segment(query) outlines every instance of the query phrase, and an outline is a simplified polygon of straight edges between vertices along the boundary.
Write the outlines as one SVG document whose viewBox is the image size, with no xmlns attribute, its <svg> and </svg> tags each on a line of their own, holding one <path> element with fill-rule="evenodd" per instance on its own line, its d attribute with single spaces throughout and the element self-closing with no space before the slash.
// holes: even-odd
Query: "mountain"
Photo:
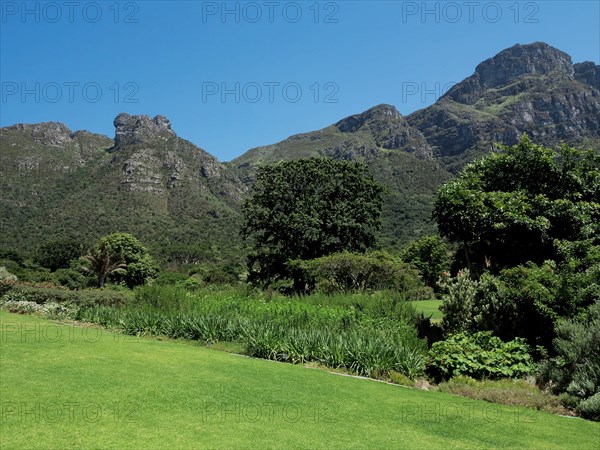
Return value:
<svg viewBox="0 0 600 450">
<path fill-rule="evenodd" d="M 431 219 L 432 201 L 436 189 L 471 160 L 493 150 L 496 142 L 508 145 L 515 144 L 523 133 L 528 133 L 535 142 L 551 146 L 563 142 L 600 148 L 600 67 L 591 62 L 573 64 L 570 56 L 544 43 L 534 43 L 527 45 L 516 45 L 479 64 L 473 75 L 454 86 L 433 105 L 404 117 L 391 105 L 380 105 L 360 114 L 353 115 L 321 130 L 292 136 L 276 144 L 252 149 L 230 162 L 245 182 L 250 183 L 257 166 L 265 163 L 314 156 L 327 156 L 365 162 L 376 178 L 390 189 L 384 206 L 382 238 L 385 245 L 398 245 L 433 231 L 434 225 Z"/>
<path fill-rule="evenodd" d="M 406 119 L 410 125 L 420 131 L 433 149 L 434 156 L 450 171 L 456 172 L 468 161 L 492 149 L 494 141 L 510 145 L 517 143 L 520 134 L 527 133 L 537 144 L 554 145 L 562 141 L 577 145 L 599 146 L 600 138 L 600 67 L 591 62 L 573 64 L 569 55 L 544 43 L 539 42 L 527 45 L 516 45 L 479 64 L 474 74 L 454 86 L 433 105 L 409 115 Z"/>
<path fill-rule="evenodd" d="M 114 121 L 115 139 L 82 131 L 72 132 L 65 125 L 53 122 L 32 125 L 20 124 L 0 129 L 1 199 L 2 209 L 0 247 L 32 251 L 40 244 L 56 236 L 74 237 L 89 244 L 102 235 L 116 231 L 131 232 L 166 258 L 184 261 L 218 260 L 236 255 L 230 239 L 237 234 L 240 218 L 240 205 L 247 188 L 235 175 L 208 153 L 176 135 L 165 117 L 132 116 L 121 113 Z"/>
<path fill-rule="evenodd" d="M 471 76 L 455 85 L 433 105 L 403 117 L 392 105 L 379 105 L 316 131 L 295 135 L 275 144 L 252 149 L 225 165 L 198 147 L 176 135 L 166 117 L 118 115 L 115 121 L 115 139 L 83 131 L 73 132 L 61 123 L 20 124 L 0 129 L 0 206 L 0 248 L 32 252 L 38 245 L 58 235 L 73 236 L 88 243 L 109 232 L 126 231 L 133 233 L 165 259 L 178 262 L 240 260 L 244 258 L 238 231 L 241 220 L 241 205 L 250 188 L 256 170 L 261 164 L 317 156 L 365 162 L 373 176 L 388 188 L 383 211 L 382 246 L 397 248 L 411 240 L 433 232 L 432 201 L 437 189 L 471 160 L 492 150 L 495 142 L 512 145 L 525 132 L 537 143 L 552 146 L 562 142 L 600 149 L 600 66 L 591 62 L 573 63 L 569 55 L 542 42 L 525 45 L 516 45 L 479 64 Z"/>
<path fill-rule="evenodd" d="M 383 210 L 382 245 L 397 247 L 421 236 L 435 232 L 434 224 L 431 218 L 432 208 L 432 198 L 437 188 L 452 176 L 432 158 L 432 149 L 420 131 L 410 126 L 406 119 L 392 105 L 379 105 L 360 114 L 353 115 L 321 130 L 293 136 L 277 144 L 252 149 L 229 163 L 246 183 L 251 184 L 254 172 L 259 165 L 284 160 L 322 156 L 363 162 L 378 181 L 388 188 Z"/>
</svg>

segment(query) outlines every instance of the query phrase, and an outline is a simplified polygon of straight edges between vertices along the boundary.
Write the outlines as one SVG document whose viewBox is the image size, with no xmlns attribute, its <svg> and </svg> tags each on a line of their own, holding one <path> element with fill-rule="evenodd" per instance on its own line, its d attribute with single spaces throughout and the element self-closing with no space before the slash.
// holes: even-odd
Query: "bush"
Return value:
<svg viewBox="0 0 600 450">
<path fill-rule="evenodd" d="M 68 288 L 72 290 L 78 290 L 83 289 L 88 286 L 88 278 L 76 270 L 72 269 L 59 269 L 55 272 L 54 276 L 57 283 Z"/>
<path fill-rule="evenodd" d="M 464 332 L 452 335 L 448 339 L 434 343 L 429 352 L 428 371 L 436 380 L 447 379 L 460 375 L 465 375 L 478 379 L 519 378 L 529 374 L 533 369 L 533 362 L 523 339 L 517 339 L 506 343 L 489 332 L 479 332 L 471 335 Z"/>
<path fill-rule="evenodd" d="M 297 261 L 291 264 L 306 273 L 308 278 L 315 281 L 317 289 L 328 294 L 355 292 L 370 292 L 380 290 L 388 290 L 408 293 L 420 300 L 432 297 L 432 292 L 424 286 L 417 271 L 399 259 L 380 251 L 363 254 L 355 254 L 347 252 L 338 253 L 307 261 Z"/>
<path fill-rule="evenodd" d="M 226 270 L 219 268 L 211 268 L 203 277 L 203 281 L 208 284 L 212 284 L 221 285 L 229 284 L 233 285 L 239 282 L 239 278 L 236 274 L 228 272 Z"/>
<path fill-rule="evenodd" d="M 500 338 L 507 341 L 519 337 L 524 338 L 532 348 L 542 347 L 552 350 L 552 342 L 555 336 L 555 323 L 564 318 L 576 317 L 595 299 L 599 291 L 597 287 L 600 273 L 600 262 L 582 266 L 578 260 L 570 259 L 558 264 L 553 261 L 546 261 L 541 267 L 531 263 L 505 270 L 496 276 L 484 272 L 478 279 L 471 278 L 469 271 L 460 272 L 456 278 L 447 278 L 440 282 L 443 303 L 440 308 L 444 315 L 442 326 L 446 333 L 461 331 L 491 331 Z"/>
<path fill-rule="evenodd" d="M 24 314 L 32 314 L 39 315 L 46 318 L 53 319 L 60 319 L 71 318 L 77 313 L 77 307 L 70 305 L 54 303 L 52 302 L 41 305 L 37 303 L 29 301 L 20 301 L 10 300 L 3 297 L 0 301 L 0 307 L 11 313 Z"/>
<path fill-rule="evenodd" d="M 124 294 L 124 293 L 107 290 L 92 290 L 70 291 L 65 289 L 55 288 L 46 288 L 21 285 L 15 285 L 12 289 L 3 295 L 2 299 L 5 301 L 25 301 L 40 304 L 52 303 L 82 305 L 90 306 L 94 305 L 117 306 L 127 304 L 130 300 L 130 296 Z"/>
<path fill-rule="evenodd" d="M 469 270 L 458 272 L 458 275 L 454 278 L 445 278 L 440 283 L 440 289 L 443 293 L 442 298 L 443 302 L 439 309 L 443 314 L 442 327 L 445 332 L 449 333 L 472 329 L 472 311 L 477 293 L 478 282 L 470 277 Z"/>
<path fill-rule="evenodd" d="M 576 410 L 578 414 L 582 417 L 592 420 L 596 421 L 600 421 L 600 393 L 599 393 L 583 401 L 578 405 Z"/>
<path fill-rule="evenodd" d="M 584 401 L 595 396 L 597 397 L 600 392 L 600 300 L 588 309 L 587 314 L 578 319 L 564 321 L 558 324 L 556 328 L 557 337 L 554 343 L 557 356 L 541 365 L 540 380 L 543 384 L 549 386 L 556 394 L 565 392 Z M 590 405 L 597 405 L 599 400 L 593 400 Z"/>
<path fill-rule="evenodd" d="M 190 277 L 184 273 L 178 272 L 161 272 L 157 278 L 153 281 L 153 285 L 163 286 L 174 285 L 179 282 L 187 280 Z"/>
<path fill-rule="evenodd" d="M 515 405 L 556 413 L 566 414 L 568 412 L 564 406 L 561 398 L 545 392 L 530 382 L 523 380 L 507 379 L 478 381 L 470 377 L 460 375 L 438 385 L 440 391 L 463 396 L 478 400 L 507 405 Z"/>
</svg>

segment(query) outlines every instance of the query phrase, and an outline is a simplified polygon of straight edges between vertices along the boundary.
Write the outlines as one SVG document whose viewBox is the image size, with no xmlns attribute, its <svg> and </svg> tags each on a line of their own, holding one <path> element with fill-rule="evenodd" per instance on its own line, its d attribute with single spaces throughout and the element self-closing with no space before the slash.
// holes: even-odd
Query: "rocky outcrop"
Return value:
<svg viewBox="0 0 600 450">
<path fill-rule="evenodd" d="M 394 106 L 383 104 L 372 108 L 360 114 L 353 115 L 336 122 L 335 126 L 341 133 L 355 133 L 363 131 L 369 133 L 374 140 L 375 144 L 374 148 L 366 148 L 362 145 L 355 149 L 345 149 L 341 146 L 335 147 L 338 153 L 345 155 L 345 159 L 354 153 L 363 154 L 373 154 L 379 148 L 394 150 L 402 150 L 420 157 L 429 158 L 433 155 L 431 148 L 420 131 L 410 126 L 405 117 L 400 114 Z"/>
<path fill-rule="evenodd" d="M 121 113 L 114 119 L 115 133 L 115 146 L 126 145 L 131 145 L 149 142 L 155 142 L 168 139 L 176 135 L 171 128 L 170 122 L 165 116 L 157 115 L 152 119 L 146 115 L 130 115 L 126 113 Z"/>
<path fill-rule="evenodd" d="M 577 80 L 583 83 L 585 83 L 600 91 L 600 66 L 588 61 L 589 62 L 578 63 L 574 65 L 574 75 Z"/>
<path fill-rule="evenodd" d="M 474 104 L 487 90 L 510 85 L 514 81 L 525 75 L 543 75 L 554 74 L 562 77 L 573 78 L 574 71 L 571 57 L 567 54 L 544 43 L 539 42 L 527 45 L 516 45 L 502 51 L 495 56 L 479 64 L 476 68 L 474 74 L 451 88 L 442 98 L 447 98 L 465 104 Z M 522 85 L 521 89 L 527 89 L 527 85 Z"/>
<path fill-rule="evenodd" d="M 33 142 L 42 144 L 48 147 L 63 147 L 71 143 L 74 139 L 74 135 L 68 127 L 62 123 L 58 122 L 42 122 L 44 123 L 32 124 L 18 124 L 3 129 L 3 134 L 12 131 L 17 131 L 31 138 Z"/>
</svg>

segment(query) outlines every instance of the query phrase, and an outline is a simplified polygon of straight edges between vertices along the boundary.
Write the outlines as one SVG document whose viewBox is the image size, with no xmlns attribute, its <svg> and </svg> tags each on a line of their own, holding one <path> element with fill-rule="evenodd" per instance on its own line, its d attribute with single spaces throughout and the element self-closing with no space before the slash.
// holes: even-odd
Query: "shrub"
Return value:
<svg viewBox="0 0 600 450">
<path fill-rule="evenodd" d="M 445 278 L 440 283 L 440 289 L 443 293 L 442 298 L 443 302 L 439 309 L 443 314 L 442 327 L 444 331 L 449 333 L 464 330 L 470 330 L 472 327 L 472 311 L 477 293 L 478 282 L 470 277 L 469 270 L 458 272 L 458 275 L 454 278 Z"/>
<path fill-rule="evenodd" d="M 158 285 L 162 286 L 167 285 L 174 285 L 179 282 L 185 280 L 190 277 L 184 273 L 178 272 L 161 272 L 157 278 L 153 281 L 153 285 Z"/>
<path fill-rule="evenodd" d="M 555 393 L 561 393 L 565 392 L 584 401 L 595 396 L 597 397 L 600 392 L 600 300 L 588 309 L 587 314 L 578 319 L 566 320 L 558 324 L 556 328 L 557 337 L 554 342 L 557 356 L 542 364 L 540 370 L 540 381 L 545 385 L 550 386 Z M 598 404 L 598 400 L 594 400 L 588 404 L 592 406 Z"/>
<path fill-rule="evenodd" d="M 449 336 L 448 339 L 434 343 L 429 352 L 428 371 L 436 380 L 445 379 L 460 375 L 466 375 L 478 379 L 518 378 L 529 374 L 533 369 L 533 362 L 523 339 L 517 339 L 506 343 L 489 332 L 479 332 L 471 335 L 463 332 Z"/>
<path fill-rule="evenodd" d="M 460 375 L 438 385 L 440 391 L 463 396 L 478 400 L 483 400 L 494 403 L 509 405 L 517 405 L 550 412 L 564 414 L 568 412 L 564 407 L 560 398 L 549 393 L 543 391 L 529 381 L 512 379 L 490 380 L 478 381 L 468 376 Z"/>
<path fill-rule="evenodd" d="M 12 313 L 23 314 L 33 314 L 52 319 L 61 319 L 73 317 L 76 313 L 77 307 L 70 305 L 60 304 L 51 302 L 43 305 L 34 302 L 28 301 L 11 300 L 6 298 L 6 296 L 0 299 L 0 307 Z"/>
<path fill-rule="evenodd" d="M 441 325 L 446 333 L 461 331 L 491 331 L 503 340 L 509 340 L 519 337 L 524 338 L 532 348 L 542 347 L 552 350 L 552 342 L 555 335 L 555 323 L 564 318 L 575 317 L 583 311 L 600 293 L 597 287 L 600 279 L 600 260 L 583 267 L 578 260 L 570 259 L 558 264 L 553 261 L 546 261 L 541 267 L 532 263 L 504 270 L 496 276 L 484 272 L 478 279 L 472 279 L 468 271 L 460 272 L 456 278 L 446 278 L 440 284 L 443 303 L 439 309 L 445 314 Z"/>
<path fill-rule="evenodd" d="M 577 407 L 576 412 L 582 417 L 592 420 L 596 421 L 600 421 L 600 393 L 598 393 L 593 396 L 587 399 L 582 401 Z"/>
<path fill-rule="evenodd" d="M 210 284 L 222 285 L 227 284 L 235 284 L 239 282 L 239 279 L 237 275 L 220 268 L 211 268 L 203 277 L 203 282 Z"/>
<path fill-rule="evenodd" d="M 57 269 L 54 275 L 57 282 L 62 286 L 64 286 L 72 290 L 77 290 L 84 289 L 88 284 L 88 278 L 76 270 L 70 269 Z"/>
<path fill-rule="evenodd" d="M 106 290 L 92 290 L 70 291 L 65 289 L 36 287 L 24 285 L 16 285 L 8 292 L 1 299 L 15 301 L 22 301 L 33 302 L 38 304 L 55 303 L 61 304 L 65 303 L 77 305 L 99 305 L 114 306 L 123 305 L 130 301 L 130 297 L 121 292 Z"/>
<path fill-rule="evenodd" d="M 14 276 L 16 275 L 10 273 L 4 266 L 0 267 L 0 282 L 11 283 L 16 282 L 17 280 L 17 276 Z"/>
<path fill-rule="evenodd" d="M 367 292 L 381 290 L 387 290 L 410 293 L 419 299 L 431 298 L 432 294 L 422 283 L 416 270 L 406 263 L 384 252 L 377 251 L 365 254 L 355 254 L 347 252 L 338 253 L 307 261 L 296 261 L 292 265 L 308 274 L 308 278 L 312 278 L 316 282 L 317 290 L 330 294 L 342 292 Z"/>
</svg>

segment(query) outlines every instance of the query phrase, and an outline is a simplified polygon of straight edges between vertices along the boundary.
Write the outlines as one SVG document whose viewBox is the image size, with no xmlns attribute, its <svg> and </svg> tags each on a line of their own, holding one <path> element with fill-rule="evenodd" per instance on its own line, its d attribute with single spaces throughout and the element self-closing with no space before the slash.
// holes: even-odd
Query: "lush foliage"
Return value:
<svg viewBox="0 0 600 450">
<path fill-rule="evenodd" d="M 143 284 L 156 275 L 157 269 L 153 260 L 145 246 L 131 234 L 123 233 L 116 233 L 103 237 L 100 241 L 83 259 L 98 277 L 98 287 L 103 287 L 107 277 L 111 276 L 115 282 L 122 282 L 131 287 Z"/>
<path fill-rule="evenodd" d="M 533 369 L 533 361 L 528 352 L 528 348 L 523 339 L 516 339 L 507 343 L 488 332 L 479 332 L 471 335 L 463 332 L 451 335 L 448 339 L 434 343 L 429 351 L 428 372 L 436 379 L 448 379 L 455 376 L 464 375 L 479 379 L 518 378 L 529 374 Z"/>
<path fill-rule="evenodd" d="M 400 300 L 377 309 L 366 308 L 362 310 L 337 306 L 320 306 L 302 302 L 285 300 L 266 302 L 260 294 L 244 296 L 234 291 L 199 291 L 193 294 L 183 289 L 165 286 L 149 286 L 136 289 L 136 301 L 122 308 L 93 307 L 80 309 L 78 319 L 116 328 L 127 334 L 138 335 L 149 334 L 211 342 L 226 341 L 238 341 L 244 344 L 247 355 L 296 363 L 313 361 L 335 368 L 342 368 L 362 375 L 371 376 L 394 370 L 412 378 L 423 372 L 425 360 L 425 344 L 417 338 L 413 322 L 413 310 Z"/>
<path fill-rule="evenodd" d="M 245 219 L 243 235 L 252 241 L 253 251 L 249 259 L 249 281 L 265 285 L 283 278 L 293 278 L 298 289 L 302 288 L 302 280 L 289 267 L 288 262 L 292 260 L 309 260 L 341 251 L 362 252 L 375 244 L 375 231 L 379 229 L 383 189 L 367 172 L 366 167 L 362 164 L 325 158 L 312 158 L 266 165 L 258 170 L 251 197 L 246 200 L 243 211 Z"/>
<path fill-rule="evenodd" d="M 542 346 L 551 352 L 555 333 L 555 325 L 559 320 L 576 317 L 581 314 L 592 304 L 600 300 L 600 248 L 580 242 L 561 247 L 562 262 L 547 261 L 539 266 L 532 263 L 503 270 L 496 276 L 484 272 L 479 278 L 475 278 L 467 271 L 461 272 L 454 278 L 446 277 L 440 284 L 443 302 L 440 309 L 444 314 L 442 325 L 446 332 L 453 332 L 461 330 L 474 331 L 488 330 L 505 340 L 521 337 L 525 338 L 532 347 Z"/>
<path fill-rule="evenodd" d="M 600 301 L 597 301 L 582 318 L 562 321 L 557 326 L 555 344 L 557 356 L 542 366 L 541 380 L 555 392 L 565 392 L 579 399 L 584 400 L 595 398 L 581 407 L 592 417 L 595 404 L 596 421 L 600 418 L 600 405 L 598 399 L 600 392 Z"/>
<path fill-rule="evenodd" d="M 600 154 L 594 151 L 582 151 L 563 145 L 556 151 L 535 145 L 525 135 L 516 146 L 502 147 L 503 153 L 495 153 L 467 166 L 456 179 L 449 182 L 439 191 L 435 203 L 435 214 L 441 234 L 462 247 L 467 265 L 478 272 L 485 268 L 497 270 L 531 262 L 539 264 L 548 259 L 557 259 L 559 242 L 597 239 L 600 234 Z"/>
<path fill-rule="evenodd" d="M 407 264 L 381 250 L 364 254 L 355 254 L 347 252 L 338 253 L 307 261 L 296 261 L 292 266 L 305 272 L 304 278 L 316 283 L 317 290 L 328 294 L 358 292 L 371 292 L 381 290 L 387 290 L 404 293 L 409 299 L 416 300 L 432 297 L 432 293 L 428 291 L 420 280 L 418 272 Z"/>
<path fill-rule="evenodd" d="M 448 247 L 442 239 L 436 235 L 424 237 L 413 242 L 403 249 L 401 256 L 403 260 L 409 263 L 418 270 L 425 283 L 429 286 L 435 289 L 439 278 L 446 272 L 450 271 L 450 253 Z"/>
<path fill-rule="evenodd" d="M 49 241 L 41 245 L 38 250 L 35 258 L 35 262 L 53 271 L 69 268 L 71 261 L 77 259 L 84 254 L 84 246 L 74 238 L 62 238 Z"/>
</svg>

